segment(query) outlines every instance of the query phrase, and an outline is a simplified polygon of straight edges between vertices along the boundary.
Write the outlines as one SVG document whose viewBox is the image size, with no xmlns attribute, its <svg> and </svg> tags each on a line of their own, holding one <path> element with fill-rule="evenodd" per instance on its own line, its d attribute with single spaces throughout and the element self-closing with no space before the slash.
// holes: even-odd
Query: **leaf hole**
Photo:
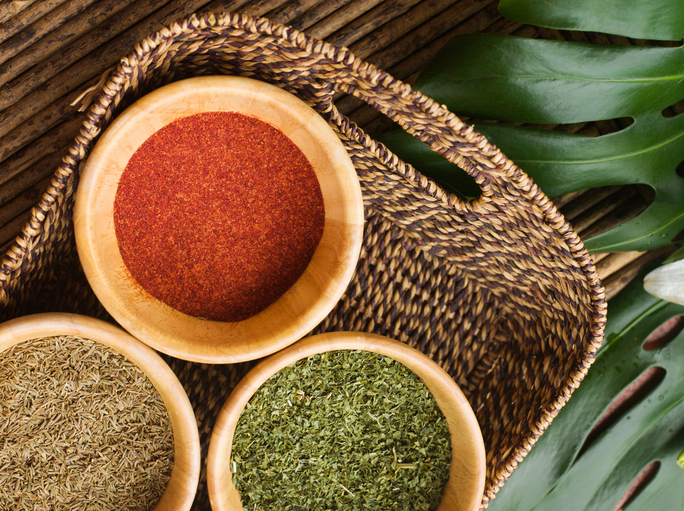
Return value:
<svg viewBox="0 0 684 511">
<path fill-rule="evenodd" d="M 623 495 L 613 511 L 622 511 L 633 499 L 637 497 L 640 492 L 653 480 L 659 470 L 661 463 L 660 461 L 655 461 L 647 465 L 632 483 L 624 495 Z"/>
<path fill-rule="evenodd" d="M 676 173 L 679 177 L 684 178 L 684 160 L 677 165 L 677 166 L 675 170 Z"/>
<path fill-rule="evenodd" d="M 639 402 L 663 381 L 667 371 L 661 367 L 655 366 L 646 370 L 622 391 L 613 401 L 591 430 L 584 443 L 579 455 L 581 456 L 594 441 L 625 414 L 629 410 Z"/>
<path fill-rule="evenodd" d="M 661 114 L 666 118 L 671 118 L 675 117 L 684 112 L 684 99 L 683 99 L 669 106 L 662 110 Z"/>
<path fill-rule="evenodd" d="M 655 201 L 656 195 L 655 189 L 650 185 L 640 183 L 632 185 L 637 193 L 643 200 L 648 208 L 651 204 Z"/>
<path fill-rule="evenodd" d="M 684 230 L 682 230 L 673 237 L 671 241 L 672 244 L 675 244 L 684 240 Z"/>
<path fill-rule="evenodd" d="M 662 348 L 671 342 L 684 328 L 684 316 L 677 316 L 668 320 L 652 332 L 644 342 L 641 348 L 646 351 L 650 351 Z"/>
<path fill-rule="evenodd" d="M 471 118 L 463 116 L 460 119 L 469 124 L 502 124 L 514 126 L 523 126 L 528 128 L 541 129 L 551 131 L 559 131 L 569 133 L 578 134 L 591 137 L 597 137 L 618 132 L 625 129 L 634 124 L 634 117 L 628 117 L 616 118 L 589 122 L 585 122 L 566 124 L 547 124 L 527 123 L 512 121 L 506 121 L 478 118 Z"/>
<path fill-rule="evenodd" d="M 598 132 L 598 135 L 601 136 L 606 135 L 624 130 L 630 126 L 634 123 L 634 119 L 631 117 L 626 117 L 622 118 L 618 118 L 606 120 L 595 121 L 595 128 Z"/>
</svg>

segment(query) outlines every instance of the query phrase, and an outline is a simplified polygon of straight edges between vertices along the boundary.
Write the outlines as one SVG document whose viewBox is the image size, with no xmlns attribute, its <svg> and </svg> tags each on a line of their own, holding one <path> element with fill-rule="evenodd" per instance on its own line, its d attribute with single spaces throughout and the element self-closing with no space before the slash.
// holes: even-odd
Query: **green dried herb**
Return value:
<svg viewBox="0 0 684 511">
<path fill-rule="evenodd" d="M 255 393 L 239 419 L 232 447 L 233 481 L 242 498 L 244 508 L 249 511 L 278 509 L 282 511 L 307 510 L 433 510 L 438 506 L 443 488 L 447 481 L 451 457 L 451 443 L 447 424 L 432 395 L 419 377 L 397 361 L 368 352 L 343 350 L 326 353 L 298 361 L 275 374 Z"/>
<path fill-rule="evenodd" d="M 143 372 L 117 352 L 92 341 L 76 337 L 50 337 L 21 343 L 0 354 L 0 510 L 60 510 L 64 511 L 101 510 L 143 511 L 153 508 L 165 490 L 173 464 L 173 438 L 169 417 L 161 397 Z"/>
</svg>

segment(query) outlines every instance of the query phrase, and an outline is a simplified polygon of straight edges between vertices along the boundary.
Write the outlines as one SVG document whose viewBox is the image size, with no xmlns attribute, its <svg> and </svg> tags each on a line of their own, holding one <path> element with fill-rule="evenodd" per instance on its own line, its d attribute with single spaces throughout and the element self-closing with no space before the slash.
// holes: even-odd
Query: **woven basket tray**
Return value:
<svg viewBox="0 0 684 511">
<path fill-rule="evenodd" d="M 358 269 L 344 297 L 315 331 L 353 330 L 384 334 L 422 350 L 453 376 L 469 400 L 481 426 L 487 453 L 487 474 L 483 508 L 490 501 L 582 380 L 603 338 L 605 307 L 603 290 L 589 256 L 577 235 L 535 184 L 496 148 L 441 106 L 349 52 L 262 19 L 233 14 L 205 15 L 186 18 L 144 40 L 110 73 L 105 84 L 96 90 L 84 123 L 27 226 L 6 255 L 0 271 L 2 320 L 39 311 L 65 311 L 107 317 L 85 280 L 75 248 L 72 211 L 79 171 L 96 139 L 113 117 L 142 95 L 166 83 L 191 76 L 211 74 L 243 75 L 272 83 L 300 96 L 325 118 L 343 141 L 356 167 L 364 197 L 366 219 L 365 238 Z M 342 91 L 366 101 L 469 173 L 483 190 L 477 201 L 463 202 L 414 170 L 360 130 L 337 110 L 333 96 Z M 234 385 L 252 364 L 209 366 L 167 359 L 185 386 L 197 415 L 205 455 L 215 416 Z M 209 509 L 203 473 L 194 509 Z"/>
</svg>

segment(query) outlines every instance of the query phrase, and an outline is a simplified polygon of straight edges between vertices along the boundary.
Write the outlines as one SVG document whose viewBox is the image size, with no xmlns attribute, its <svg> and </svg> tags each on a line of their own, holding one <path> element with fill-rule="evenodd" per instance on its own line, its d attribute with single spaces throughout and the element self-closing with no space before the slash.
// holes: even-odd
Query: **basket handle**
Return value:
<svg viewBox="0 0 684 511">
<path fill-rule="evenodd" d="M 500 194 L 504 190 L 517 189 L 522 192 L 537 195 L 541 192 L 528 176 L 482 135 L 464 123 L 444 106 L 374 66 L 364 62 L 348 53 L 342 57 L 349 66 L 349 70 L 338 78 L 337 89 L 359 98 L 398 124 L 408 133 L 429 145 L 430 148 L 461 168 L 471 176 L 482 190 L 481 199 L 485 201 Z M 340 53 L 347 49 L 339 48 Z"/>
</svg>

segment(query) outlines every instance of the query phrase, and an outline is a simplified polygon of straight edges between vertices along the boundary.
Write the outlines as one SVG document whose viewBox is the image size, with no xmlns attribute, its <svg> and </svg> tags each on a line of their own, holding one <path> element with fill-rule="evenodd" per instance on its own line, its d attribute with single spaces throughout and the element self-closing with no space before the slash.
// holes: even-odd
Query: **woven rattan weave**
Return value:
<svg viewBox="0 0 684 511">
<path fill-rule="evenodd" d="M 460 384 L 478 417 L 487 449 L 487 475 L 484 508 L 555 416 L 586 373 L 603 338 L 605 307 L 603 291 L 592 263 L 579 238 L 533 182 L 492 145 L 440 105 L 346 51 L 266 20 L 233 14 L 191 16 L 145 39 L 107 76 L 106 83 L 95 91 L 84 124 L 27 226 L 6 255 L 0 274 L 3 319 L 40 311 L 69 311 L 96 316 L 106 315 L 85 281 L 74 246 L 72 211 L 79 170 L 100 133 L 114 116 L 146 92 L 177 79 L 209 74 L 243 75 L 276 84 L 305 100 L 327 120 L 347 147 L 361 182 L 366 213 L 365 241 L 357 271 L 343 299 L 315 331 L 356 330 L 387 335 L 418 348 L 439 363 Z M 482 188 L 480 198 L 466 202 L 449 193 L 402 162 L 338 112 L 334 101 L 343 92 L 363 99 L 468 172 Z M 249 365 L 208 366 L 171 359 L 170 363 L 185 386 L 194 405 L 205 452 L 213 422 L 228 393 Z M 203 481 L 199 489 L 195 509 L 209 509 Z"/>
</svg>

